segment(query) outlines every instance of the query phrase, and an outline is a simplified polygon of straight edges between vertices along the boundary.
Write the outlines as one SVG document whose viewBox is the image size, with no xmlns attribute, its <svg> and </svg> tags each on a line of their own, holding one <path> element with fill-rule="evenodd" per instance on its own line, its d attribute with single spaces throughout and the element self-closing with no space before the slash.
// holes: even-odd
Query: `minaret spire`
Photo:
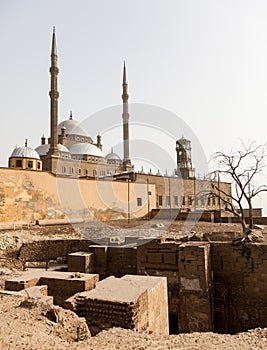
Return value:
<svg viewBox="0 0 267 350">
<path fill-rule="evenodd" d="M 124 60 L 123 73 L 123 80 L 122 84 L 123 92 L 122 96 L 123 104 L 123 112 L 122 116 L 123 120 L 123 147 L 124 151 L 123 164 L 124 169 L 122 170 L 129 170 L 130 167 L 131 169 L 131 164 L 129 152 L 129 126 L 128 122 L 129 118 L 128 105 L 128 101 L 129 97 L 128 92 L 128 85 L 126 75 L 126 65 Z"/>
<path fill-rule="evenodd" d="M 55 27 L 53 27 L 52 41 L 51 54 L 50 80 L 50 90 L 49 94 L 50 98 L 50 133 L 51 131 L 50 140 L 50 147 L 49 154 L 57 156 L 59 155 L 58 144 L 58 100 L 59 96 L 58 87 L 58 75 L 59 71 L 58 66 L 58 58 L 57 53 L 56 40 Z"/>
<path fill-rule="evenodd" d="M 129 99 L 128 90 L 128 85 L 126 75 L 126 65 L 124 60 L 123 73 L 123 81 L 122 85 L 123 89 L 122 100 L 123 98 L 123 103 L 128 103 L 128 97 Z"/>
<path fill-rule="evenodd" d="M 56 27 L 53 27 L 52 42 L 51 52 L 51 56 L 53 56 L 57 55 L 56 39 L 55 28 Z"/>
</svg>

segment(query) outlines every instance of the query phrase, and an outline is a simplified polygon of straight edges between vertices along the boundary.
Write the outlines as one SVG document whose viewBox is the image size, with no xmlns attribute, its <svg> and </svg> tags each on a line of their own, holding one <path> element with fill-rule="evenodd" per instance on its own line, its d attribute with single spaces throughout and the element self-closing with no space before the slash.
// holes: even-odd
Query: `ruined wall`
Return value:
<svg viewBox="0 0 267 350">
<path fill-rule="evenodd" d="M 136 274 L 137 268 L 137 247 L 118 247 L 95 245 L 90 245 L 89 251 L 93 253 L 94 265 L 94 272 L 99 271 L 96 273 L 99 273 L 101 278 L 107 277 L 113 275 L 117 277 L 121 277 L 127 274 Z"/>
<path fill-rule="evenodd" d="M 157 239 L 138 247 L 137 258 L 137 270 L 138 274 L 145 274 L 157 276 L 166 276 L 168 287 L 169 309 L 170 314 L 177 317 L 177 328 L 172 330 L 174 333 L 183 332 L 204 331 L 213 330 L 212 320 L 211 299 L 210 283 L 211 275 L 209 255 L 209 243 L 191 242 L 184 244 L 180 242 L 170 241 L 163 241 Z"/>
<path fill-rule="evenodd" d="M 212 302 L 211 276 L 210 255 L 210 246 L 208 243 L 190 242 L 179 246 L 179 297 L 179 308 L 178 312 L 179 326 L 179 332 L 206 331 L 213 331 Z"/>
<path fill-rule="evenodd" d="M 257 327 L 267 327 L 267 244 L 251 244 L 241 245 L 237 247 L 225 242 L 211 243 L 211 261 L 214 279 L 213 278 L 214 292 L 214 316 L 215 330 L 223 332 L 229 332 L 233 333 Z"/>
<path fill-rule="evenodd" d="M 24 243 L 21 248 L 19 252 L 19 259 L 26 262 L 28 261 L 33 262 L 44 261 L 56 259 L 60 257 L 66 258 L 69 253 L 81 251 L 89 251 L 89 247 L 93 242 L 89 240 L 80 240 L 76 239 L 70 240 L 64 239 L 66 240 L 52 240 L 36 241 L 29 243 Z"/>
<path fill-rule="evenodd" d="M 163 276 L 167 277 L 168 290 L 169 308 L 169 312 L 174 314 L 178 314 L 178 308 L 179 302 L 178 298 L 179 286 L 179 279 L 178 256 L 179 244 L 172 242 L 163 242 L 159 239 L 155 239 L 150 241 L 145 244 L 138 246 L 137 253 L 137 273 L 143 275 L 159 276 Z"/>
<path fill-rule="evenodd" d="M 116 327 L 120 327 L 129 329 L 133 329 L 138 327 L 138 323 L 136 319 L 135 314 L 141 317 L 139 308 L 142 303 L 142 299 L 145 299 L 145 291 L 144 295 L 139 297 L 138 302 L 134 303 L 123 303 L 114 301 L 110 301 L 94 299 L 87 297 L 82 292 L 76 300 L 77 305 L 77 309 L 75 310 L 79 316 L 85 318 L 93 335 L 97 333 L 101 330 L 107 328 Z"/>
<path fill-rule="evenodd" d="M 70 279 L 56 278 L 56 272 L 54 277 L 47 277 L 45 276 L 40 278 L 40 284 L 48 285 L 48 295 L 53 296 L 55 304 L 62 306 L 65 304 L 65 300 L 79 292 L 86 291 L 93 289 L 95 285 L 98 282 L 99 278 L 98 274 L 92 275 L 90 279 L 86 278 L 72 278 Z"/>
<path fill-rule="evenodd" d="M 167 281 L 165 278 L 152 289 L 147 289 L 147 297 L 148 303 L 147 301 L 148 328 L 154 332 L 161 334 L 168 335 L 169 333 L 168 309 L 168 304 Z"/>
<path fill-rule="evenodd" d="M 96 333 L 105 328 L 118 327 L 133 329 L 140 331 L 152 330 L 155 334 L 169 335 L 167 286 L 165 278 L 159 278 L 143 276 L 130 275 L 126 275 L 121 278 L 116 278 L 112 276 L 98 283 L 93 291 L 80 293 L 76 299 L 76 311 L 80 316 L 85 317 L 89 325 L 91 332 Z"/>
<path fill-rule="evenodd" d="M 113 247 L 109 247 L 108 250 L 108 275 L 112 275 L 116 274 L 117 277 L 121 277 L 128 274 L 136 274 L 137 264 L 137 248 L 125 248 Z"/>
<path fill-rule="evenodd" d="M 73 272 L 89 273 L 93 273 L 95 270 L 94 255 L 95 254 L 86 252 L 82 251 L 84 252 L 77 252 L 68 254 L 68 271 Z"/>
<path fill-rule="evenodd" d="M 87 219 L 93 219 L 95 214 L 98 219 L 106 219 L 105 210 L 112 210 L 118 216 L 127 214 L 128 210 L 128 183 L 120 181 L 109 181 L 89 179 L 72 179 L 65 177 L 56 177 L 50 173 L 4 168 L 0 168 L 0 222 L 19 221 L 28 221 L 32 223 L 40 219 L 55 219 L 67 217 L 81 217 Z M 130 210 L 131 217 L 137 217 L 144 216 L 147 212 L 148 207 L 147 200 L 147 184 L 139 183 L 129 183 Z M 149 187 L 150 194 L 149 199 L 151 208 L 155 208 L 155 185 L 151 184 Z"/>
<path fill-rule="evenodd" d="M 42 261 L 60 256 L 65 256 L 69 253 L 83 251 L 93 253 L 90 257 L 91 268 L 90 273 L 99 273 L 101 278 L 113 275 L 118 277 L 128 274 L 135 274 L 167 277 L 169 308 L 169 313 L 177 318 L 177 324 L 173 332 L 185 332 L 213 330 L 219 332 L 236 332 L 262 326 L 267 327 L 267 244 L 258 243 L 235 246 L 231 246 L 231 240 L 227 242 L 192 242 L 182 243 L 178 241 L 154 239 L 134 248 L 100 246 L 94 245 L 88 240 L 68 240 L 35 242 L 23 245 L 20 254 L 20 258 L 31 261 Z"/>
</svg>

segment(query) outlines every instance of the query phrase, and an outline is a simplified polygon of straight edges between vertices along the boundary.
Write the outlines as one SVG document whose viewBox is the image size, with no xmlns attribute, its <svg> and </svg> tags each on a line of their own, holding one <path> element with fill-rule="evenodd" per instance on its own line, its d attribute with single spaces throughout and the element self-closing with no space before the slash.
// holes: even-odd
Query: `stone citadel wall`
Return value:
<svg viewBox="0 0 267 350">
<path fill-rule="evenodd" d="M 50 173 L 3 168 L 0 168 L 0 222 L 27 221 L 34 224 L 36 220 L 49 219 L 56 219 L 78 217 L 86 219 L 92 219 L 96 216 L 101 219 L 101 214 L 105 219 L 105 210 L 112 210 L 118 216 L 127 216 L 128 210 L 128 194 L 129 192 L 130 204 L 129 209 L 132 217 L 143 217 L 147 212 L 147 190 L 150 192 L 149 200 L 151 208 L 155 208 L 156 202 L 155 185 L 150 184 L 148 189 L 147 184 L 134 182 L 127 184 L 126 182 L 89 179 L 71 179 L 67 177 L 56 177 Z"/>
</svg>

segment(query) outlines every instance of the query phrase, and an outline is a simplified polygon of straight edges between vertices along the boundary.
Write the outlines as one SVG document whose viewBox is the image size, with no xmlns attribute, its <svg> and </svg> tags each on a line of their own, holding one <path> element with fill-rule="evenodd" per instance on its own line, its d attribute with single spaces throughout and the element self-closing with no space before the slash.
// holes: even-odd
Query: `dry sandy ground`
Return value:
<svg viewBox="0 0 267 350">
<path fill-rule="evenodd" d="M 168 337 L 154 334 L 142 333 L 116 328 L 111 329 L 107 331 L 103 331 L 94 337 L 89 336 L 81 341 L 76 341 L 80 329 L 86 327 L 83 319 L 79 319 L 77 315 L 68 310 L 57 307 L 62 317 L 62 322 L 55 323 L 51 317 L 46 316 L 49 306 L 40 302 L 32 301 L 23 304 L 20 297 L 0 295 L 0 348 L 9 350 L 18 349 L 44 350 L 71 349 L 89 350 L 110 349 L 134 349 L 138 350 L 153 349 L 175 349 L 188 350 L 201 349 L 205 350 L 256 349 L 267 349 L 267 329 L 257 329 L 235 335 L 221 335 L 213 333 L 199 333 L 172 335 Z M 0 231 L 0 289 L 6 278 L 20 273 L 21 266 L 16 257 L 16 253 L 22 243 L 40 239 L 79 238 L 83 237 L 79 227 L 75 229 L 70 226 L 62 226 L 58 227 L 34 228 L 28 230 L 6 231 Z M 239 225 L 231 224 L 220 225 L 216 224 L 198 223 L 193 229 L 196 233 L 211 232 L 227 232 L 240 231 Z M 164 234 L 174 237 L 181 232 L 183 224 L 179 222 L 172 225 Z M 125 223 L 116 224 L 116 227 L 126 227 Z M 265 235 L 267 231 L 265 227 L 261 232 Z M 159 235 L 165 229 L 159 230 Z"/>
<path fill-rule="evenodd" d="M 12 350 L 15 349 L 43 350 L 76 349 L 84 350 L 129 349 L 143 350 L 148 349 L 152 350 L 161 349 L 179 349 L 186 350 L 201 349 L 209 350 L 238 349 L 242 350 L 255 349 L 267 349 L 267 329 L 257 329 L 244 333 L 233 335 L 221 335 L 213 333 L 197 333 L 166 336 L 144 333 L 139 333 L 132 331 L 118 328 L 114 328 L 107 331 L 103 331 L 94 337 L 88 335 L 86 339 L 77 342 L 77 329 L 84 325 L 84 319 L 79 319 L 77 315 L 70 311 L 56 307 L 61 314 L 62 321 L 58 323 L 54 322 L 46 316 L 47 311 L 49 307 L 41 302 L 31 301 L 24 303 L 20 297 L 10 296 L 0 296 L 0 349 Z"/>
</svg>

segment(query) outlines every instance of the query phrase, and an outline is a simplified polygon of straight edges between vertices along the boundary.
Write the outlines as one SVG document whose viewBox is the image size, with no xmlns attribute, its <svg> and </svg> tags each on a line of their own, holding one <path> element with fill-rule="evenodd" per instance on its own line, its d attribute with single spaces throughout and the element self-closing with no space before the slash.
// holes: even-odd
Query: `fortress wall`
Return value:
<svg viewBox="0 0 267 350">
<path fill-rule="evenodd" d="M 58 219 L 66 217 L 82 217 L 86 219 L 91 219 L 96 215 L 98 219 L 109 219 L 104 210 L 111 209 L 117 216 L 122 215 L 126 216 L 128 211 L 128 190 L 129 187 L 130 208 L 131 217 L 139 217 L 144 216 L 147 212 L 148 207 L 147 198 L 147 184 L 139 183 L 130 183 L 128 187 L 127 183 L 119 181 L 112 181 L 85 179 L 73 179 L 60 177 L 56 177 L 48 172 L 42 172 L 12 169 L 6 168 L 0 168 L 0 222 L 8 222 L 25 220 L 35 224 L 35 220 L 50 219 Z M 155 185 L 149 185 L 150 197 L 149 195 L 150 208 L 155 208 L 156 202 Z M 138 202 L 137 198 L 141 198 L 141 206 Z"/>
</svg>

